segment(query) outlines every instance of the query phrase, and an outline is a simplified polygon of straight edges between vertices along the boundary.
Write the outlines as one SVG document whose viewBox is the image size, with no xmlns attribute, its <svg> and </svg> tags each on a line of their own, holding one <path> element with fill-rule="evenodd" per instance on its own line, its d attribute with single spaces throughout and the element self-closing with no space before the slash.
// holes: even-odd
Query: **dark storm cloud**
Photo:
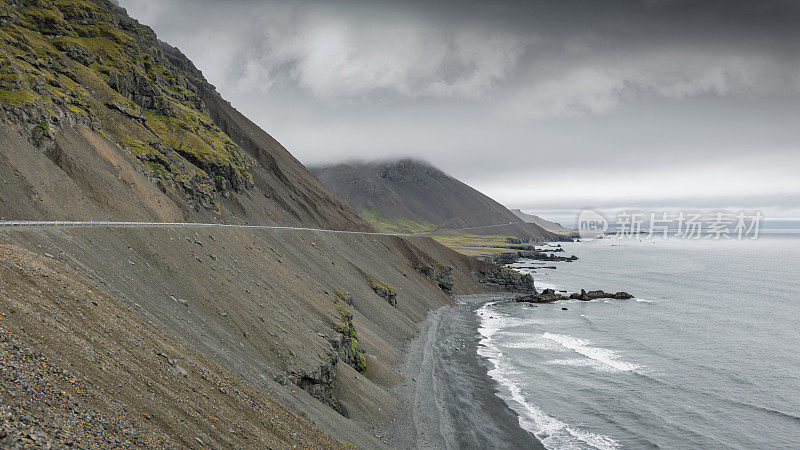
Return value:
<svg viewBox="0 0 800 450">
<path fill-rule="evenodd" d="M 131 15 L 152 26 L 161 38 L 181 48 L 232 103 L 278 138 L 304 162 L 317 163 L 353 158 L 377 158 L 408 155 L 425 158 L 511 206 L 561 205 L 566 208 L 597 202 L 697 199 L 693 192 L 706 192 L 707 203 L 730 202 L 748 193 L 778 208 L 792 195 L 800 197 L 800 182 L 783 168 L 800 164 L 798 121 L 800 112 L 800 1 L 638 1 L 552 0 L 505 2 L 376 2 L 346 1 L 290 2 L 183 0 L 122 0 Z M 635 187 L 607 179 L 622 174 L 638 181 Z"/>
</svg>

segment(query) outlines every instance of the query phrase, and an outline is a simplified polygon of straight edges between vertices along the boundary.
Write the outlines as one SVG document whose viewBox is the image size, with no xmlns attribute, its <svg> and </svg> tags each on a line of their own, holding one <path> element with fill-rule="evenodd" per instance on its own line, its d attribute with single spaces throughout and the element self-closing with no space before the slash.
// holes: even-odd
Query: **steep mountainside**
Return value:
<svg viewBox="0 0 800 450">
<path fill-rule="evenodd" d="M 538 216 L 522 212 L 520 209 L 511 209 L 510 211 L 525 222 L 533 223 L 552 233 L 567 236 L 577 236 L 577 232 L 576 230 L 563 227 L 560 223 L 549 221 Z"/>
<path fill-rule="evenodd" d="M 495 234 L 512 235 L 523 239 L 544 240 L 552 238 L 550 234 L 535 224 L 527 224 L 502 205 L 462 182 L 423 162 L 411 160 L 402 160 L 393 162 L 340 164 L 329 166 L 311 168 L 312 173 L 335 194 L 347 202 L 374 226 L 391 231 L 418 233 L 433 231 L 440 227 L 448 229 L 457 229 L 492 226 L 488 228 L 469 230 L 474 234 Z"/>
<path fill-rule="evenodd" d="M 273 223 L 365 230 L 370 228 L 332 195 L 278 143 L 223 101 L 192 63 L 176 49 L 157 40 L 152 30 L 128 17 L 124 10 L 104 0 L 1 0 L 0 5 L 0 122 L 41 150 L 66 171 L 80 176 L 86 162 L 64 157 L 64 146 L 106 145 L 106 140 L 127 150 L 134 158 L 126 158 L 133 178 L 150 181 L 179 208 L 172 212 L 189 220 Z M 92 130 L 68 142 L 58 138 L 77 125 Z M 105 208 L 105 214 L 116 215 L 116 208 Z M 11 145 L 7 134 L 4 146 Z"/>
<path fill-rule="evenodd" d="M 0 229 L 0 446 L 71 445 L 85 448 L 97 446 L 284 448 L 318 446 L 384 447 L 371 428 L 390 420 L 396 408 L 390 389 L 405 378 L 397 368 L 406 345 L 430 310 L 454 303 L 450 295 L 511 288 L 532 289 L 532 279 L 453 252 L 430 239 L 303 231 L 192 227 L 60 227 Z M 124 11 L 105 0 L 0 0 L 0 220 L 101 220 L 275 224 L 353 230 L 373 230 L 354 211 L 332 194 L 277 142 L 227 104 L 177 50 L 158 42 L 152 31 L 126 16 Z"/>
</svg>

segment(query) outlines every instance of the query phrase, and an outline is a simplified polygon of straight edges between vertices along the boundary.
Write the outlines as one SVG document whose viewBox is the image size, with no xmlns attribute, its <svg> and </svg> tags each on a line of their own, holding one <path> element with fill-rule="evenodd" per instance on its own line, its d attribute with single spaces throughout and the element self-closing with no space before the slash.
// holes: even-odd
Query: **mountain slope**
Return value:
<svg viewBox="0 0 800 450">
<path fill-rule="evenodd" d="M 577 231 L 572 229 L 566 228 L 556 222 L 549 221 L 538 216 L 522 212 L 520 209 L 511 209 L 510 211 L 525 222 L 533 223 L 552 233 L 565 236 L 577 236 Z"/>
<path fill-rule="evenodd" d="M 224 221 L 314 225 L 324 228 L 368 230 L 368 226 L 325 189 L 306 169 L 272 138 L 252 124 L 227 104 L 188 59 L 173 47 L 158 41 L 152 30 L 128 17 L 124 10 L 105 0 L 4 1 L 0 1 L 0 120 L 54 160 L 59 160 L 63 145 L 56 140 L 64 131 L 77 126 L 86 128 L 128 151 L 135 159 L 126 158 L 131 171 L 152 182 L 177 205 L 186 220 Z M 64 170 L 82 171 L 81 162 L 62 160 L 62 164 L 74 164 Z"/>
<path fill-rule="evenodd" d="M 468 232 L 475 234 L 501 234 L 539 241 L 552 238 L 551 234 L 534 224 L 527 224 L 502 205 L 464 183 L 425 163 L 408 159 L 393 162 L 341 164 L 309 168 L 334 194 L 349 202 L 350 206 L 375 226 L 403 228 L 404 223 L 409 231 L 416 232 L 434 231 L 439 227 L 453 229 L 476 228 Z"/>
</svg>

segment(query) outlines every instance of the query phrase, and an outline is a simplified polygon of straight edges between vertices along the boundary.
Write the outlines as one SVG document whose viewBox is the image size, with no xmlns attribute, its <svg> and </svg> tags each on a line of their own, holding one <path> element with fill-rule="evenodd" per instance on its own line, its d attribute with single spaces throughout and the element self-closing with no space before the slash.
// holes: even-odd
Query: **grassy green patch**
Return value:
<svg viewBox="0 0 800 450">
<path fill-rule="evenodd" d="M 29 90 L 16 90 L 12 91 L 4 90 L 0 90 L 0 100 L 11 106 L 18 106 L 24 104 L 32 104 L 37 100 L 38 96 L 33 92 Z"/>
<path fill-rule="evenodd" d="M 516 247 L 523 248 L 524 246 L 520 244 L 513 244 L 517 240 L 511 236 L 495 235 L 478 235 L 464 234 L 466 235 L 448 236 L 436 236 L 432 238 L 442 244 L 460 253 L 470 256 L 489 256 L 513 251 Z"/>
<path fill-rule="evenodd" d="M 381 232 L 387 233 L 408 234 L 418 234 L 434 231 L 440 227 L 428 222 L 417 222 L 404 218 L 391 219 L 387 218 L 376 209 L 363 209 L 361 216 L 376 229 Z"/>
</svg>

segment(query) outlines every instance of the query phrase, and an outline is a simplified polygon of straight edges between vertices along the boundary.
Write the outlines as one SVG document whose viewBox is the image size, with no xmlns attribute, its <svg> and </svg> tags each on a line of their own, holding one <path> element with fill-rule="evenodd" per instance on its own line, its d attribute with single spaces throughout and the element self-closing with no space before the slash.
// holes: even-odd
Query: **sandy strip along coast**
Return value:
<svg viewBox="0 0 800 450">
<path fill-rule="evenodd" d="M 421 334 L 410 343 L 403 373 L 407 376 L 406 382 L 394 389 L 402 404 L 397 418 L 388 426 L 377 431 L 384 440 L 398 448 L 517 448 L 540 449 L 544 448 L 535 436 L 520 427 L 517 414 L 496 395 L 497 383 L 486 374 L 490 364 L 476 353 L 479 344 L 478 321 L 475 310 L 486 302 L 505 298 L 502 294 L 457 297 L 458 306 L 444 307 L 432 312 L 421 326 Z"/>
</svg>

